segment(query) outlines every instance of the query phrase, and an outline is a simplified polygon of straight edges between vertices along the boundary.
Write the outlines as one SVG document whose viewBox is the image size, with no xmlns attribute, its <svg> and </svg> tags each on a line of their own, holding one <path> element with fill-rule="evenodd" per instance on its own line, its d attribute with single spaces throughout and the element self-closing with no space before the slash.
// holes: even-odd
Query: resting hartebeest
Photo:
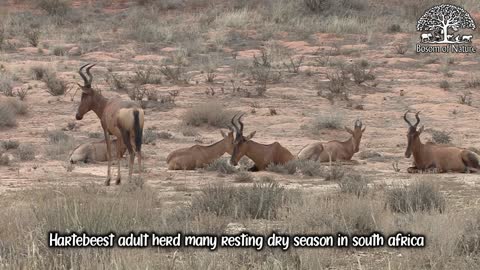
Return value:
<svg viewBox="0 0 480 270">
<path fill-rule="evenodd" d="M 169 170 L 193 170 L 197 168 L 201 168 L 219 158 L 226 152 L 232 155 L 233 147 L 233 130 L 226 134 L 222 131 L 221 132 L 223 139 L 211 145 L 207 146 L 195 145 L 191 147 L 187 148 L 179 149 L 174 151 L 167 156 L 167 161 Z"/>
<path fill-rule="evenodd" d="M 108 168 L 106 183 L 107 187 L 110 183 L 111 177 L 111 146 L 110 135 L 114 135 L 117 139 L 117 156 L 119 160 L 118 165 L 118 171 L 116 180 L 116 184 L 119 184 L 121 180 L 120 169 L 120 164 L 121 156 L 120 149 L 125 145 L 129 153 L 129 180 L 131 180 L 134 162 L 135 152 L 138 157 L 139 173 L 141 177 L 141 149 L 143 133 L 144 117 L 144 112 L 138 104 L 132 101 L 125 101 L 119 98 L 109 99 L 105 98 L 98 92 L 92 89 L 91 85 L 93 78 L 89 70 L 95 65 L 86 64 L 79 69 L 79 73 L 84 81 L 84 85 L 79 85 L 82 91 L 81 101 L 76 116 L 76 120 L 81 120 L 86 113 L 93 110 L 100 120 L 104 133 L 107 148 Z M 85 66 L 88 79 L 82 71 Z"/>
<path fill-rule="evenodd" d="M 284 164 L 295 158 L 291 153 L 291 152 L 277 142 L 267 145 L 258 143 L 251 140 L 257 131 L 254 131 L 246 137 L 243 136 L 243 130 L 244 126 L 241 120 L 243 113 L 238 119 L 239 127 L 234 123 L 235 115 L 231 122 L 236 132 L 234 142 L 234 146 L 230 162 L 232 165 L 236 166 L 241 158 L 245 155 L 251 159 L 256 164 L 248 170 L 253 171 L 257 171 L 264 170 L 269 164 Z"/>
<path fill-rule="evenodd" d="M 311 160 L 323 162 L 336 161 L 346 161 L 351 160 L 354 154 L 358 152 L 363 132 L 365 131 L 366 127 L 362 128 L 362 123 L 360 120 L 356 120 L 354 125 L 354 129 L 352 131 L 349 127 L 344 127 L 346 131 L 352 135 L 352 137 L 346 141 L 342 142 L 336 140 L 330 141 L 326 143 L 320 142 L 314 143 L 306 146 L 298 153 L 297 158 L 303 160 Z"/>
<path fill-rule="evenodd" d="M 108 159 L 107 152 L 107 148 L 105 140 L 100 141 L 92 142 L 82 144 L 76 147 L 71 153 L 69 157 L 69 161 L 73 164 L 82 161 L 86 163 L 90 161 L 107 161 Z M 117 143 L 115 138 L 112 145 L 112 153 L 116 153 Z M 127 149 L 124 147 L 122 147 L 121 151 L 122 157 Z"/>
<path fill-rule="evenodd" d="M 408 142 L 405 154 L 405 158 L 409 158 L 413 152 L 414 163 L 414 167 L 410 167 L 406 170 L 410 173 L 421 172 L 421 171 L 434 170 L 440 173 L 452 171 L 455 172 L 477 172 L 480 168 L 479 161 L 476 155 L 472 152 L 466 149 L 445 145 L 440 145 L 429 142 L 423 144 L 420 139 L 420 135 L 424 129 L 424 125 L 417 131 L 417 127 L 420 122 L 419 113 L 418 111 L 415 115 L 417 123 L 412 125 L 407 118 L 408 110 L 404 115 L 404 120 L 409 126 L 407 136 Z"/>
</svg>

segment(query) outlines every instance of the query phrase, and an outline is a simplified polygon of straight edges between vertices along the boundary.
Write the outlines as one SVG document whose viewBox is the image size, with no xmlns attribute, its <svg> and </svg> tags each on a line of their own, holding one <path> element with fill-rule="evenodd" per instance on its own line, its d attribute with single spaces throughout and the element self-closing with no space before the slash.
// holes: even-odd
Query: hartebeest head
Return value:
<svg viewBox="0 0 480 270">
<path fill-rule="evenodd" d="M 408 133 L 407 131 L 407 137 L 408 141 L 407 148 L 405 154 L 406 159 L 407 158 L 411 158 L 410 157 L 412 153 L 413 144 L 415 140 L 419 139 L 420 134 L 424 131 L 424 126 L 422 126 L 417 132 L 417 127 L 420 122 L 419 114 L 420 112 L 415 113 L 416 122 L 413 126 L 410 121 L 407 118 L 407 114 L 410 112 L 408 111 L 404 114 L 404 118 L 405 122 L 409 125 Z"/>
<path fill-rule="evenodd" d="M 76 120 L 82 120 L 83 116 L 88 112 L 93 109 L 95 102 L 96 96 L 96 92 L 92 89 L 91 85 L 92 83 L 93 77 L 90 72 L 90 69 L 96 64 L 84 64 L 79 70 L 80 75 L 84 81 L 84 85 L 79 84 L 77 83 L 81 90 L 82 90 L 81 101 L 76 114 Z M 88 80 L 82 70 L 86 67 L 86 73 L 88 76 Z"/>
<path fill-rule="evenodd" d="M 359 146 L 361 141 L 362 135 L 366 128 L 366 125 L 362 130 L 362 123 L 360 120 L 356 120 L 354 125 L 354 129 L 353 131 L 349 128 L 345 126 L 345 130 L 352 135 L 352 141 L 354 145 L 354 151 L 355 153 L 359 151 Z"/>
<path fill-rule="evenodd" d="M 232 118 L 231 122 L 236 132 L 234 141 L 233 142 L 233 150 L 231 156 L 230 162 L 233 166 L 237 165 L 239 160 L 244 156 L 247 150 L 247 146 L 246 144 L 249 140 L 253 138 L 256 132 L 256 131 L 251 132 L 248 136 L 244 137 L 243 134 L 243 130 L 244 126 L 241 120 L 244 114 L 243 114 L 238 117 L 237 122 L 239 123 L 240 127 L 238 127 L 235 123 L 235 119 L 237 115 L 236 115 Z"/>
<path fill-rule="evenodd" d="M 226 152 L 231 155 L 232 155 L 233 151 L 234 135 L 234 130 L 231 126 L 228 127 L 230 131 L 227 133 L 226 133 L 222 130 L 219 131 L 224 139 L 223 142 L 226 147 Z"/>
</svg>

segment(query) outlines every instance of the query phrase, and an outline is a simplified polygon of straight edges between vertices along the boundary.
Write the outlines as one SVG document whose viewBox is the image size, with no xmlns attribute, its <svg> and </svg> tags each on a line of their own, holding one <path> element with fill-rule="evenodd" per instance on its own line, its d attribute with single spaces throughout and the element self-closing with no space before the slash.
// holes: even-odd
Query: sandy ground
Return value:
<svg viewBox="0 0 480 270">
<path fill-rule="evenodd" d="M 474 77 L 480 78 L 480 58 L 478 54 L 421 55 L 415 53 L 412 44 L 405 55 L 395 54 L 394 45 L 417 34 L 382 35 L 388 41 L 377 44 L 359 43 L 361 36 L 354 35 L 317 34 L 308 40 L 276 40 L 279 44 L 292 50 L 296 57 L 302 56 L 306 59 L 299 75 L 285 73 L 279 83 L 269 84 L 266 96 L 257 98 L 233 97 L 227 79 L 233 71 L 229 65 L 218 68 L 214 88 L 225 87 L 226 94 L 207 97 L 204 92 L 209 85 L 204 82 L 204 76 L 196 72 L 188 85 L 150 85 L 162 95 L 174 89 L 179 91 L 175 107 L 166 111 L 146 110 L 145 128 L 156 127 L 158 131 L 168 131 L 174 135 L 172 139 L 158 139 L 155 145 L 144 145 L 145 183 L 155 189 L 166 202 L 188 201 L 193 192 L 206 185 L 219 182 L 236 184 L 232 175 L 220 175 L 216 172 L 196 171 L 168 171 L 165 158 L 173 150 L 194 145 L 199 138 L 183 136 L 180 130 L 183 113 L 193 105 L 216 99 L 230 108 L 248 113 L 244 118 L 246 134 L 256 129 L 255 141 L 268 144 L 277 141 L 295 154 L 305 145 L 319 140 L 348 139 L 349 134 L 343 130 L 323 130 L 316 137 L 302 128 L 317 114 L 337 113 L 343 117 L 343 123 L 351 128 L 358 117 L 367 126 L 359 151 L 375 151 L 382 157 L 360 160 L 357 153 L 353 158 L 359 164 L 345 166 L 369 176 L 375 184 L 391 185 L 408 183 L 417 179 L 432 179 L 440 184 L 449 197 L 463 207 L 479 207 L 480 201 L 477 195 L 480 188 L 480 176 L 472 174 L 411 175 L 405 172 L 412 160 L 404 158 L 407 126 L 402 117 L 406 110 L 421 111 L 422 124 L 429 128 L 450 132 L 455 146 L 480 148 L 478 117 L 480 102 L 479 89 L 465 89 L 465 82 Z M 88 132 L 101 132 L 100 122 L 93 112 L 88 113 L 81 122 L 74 119 L 79 102 L 79 94 L 71 101 L 70 96 L 53 97 L 49 95 L 43 82 L 33 80 L 29 72 L 30 67 L 37 64 L 55 66 L 61 77 L 71 83 L 81 82 L 76 72 L 82 63 L 93 62 L 98 65 L 92 70 L 95 75 L 93 86 L 99 88 L 108 98 L 118 95 L 127 100 L 127 95 L 105 90 L 107 86 L 103 77 L 108 69 L 132 74 L 136 65 L 144 65 L 153 61 L 160 61 L 168 56 L 169 48 L 164 48 L 157 52 L 136 51 L 134 45 L 123 43 L 114 49 L 97 51 L 77 56 L 55 56 L 47 49 L 41 55 L 36 48 L 25 45 L 14 52 L 3 52 L 0 61 L 3 66 L 18 77 L 15 87 L 32 87 L 26 101 L 29 107 L 29 114 L 17 118 L 17 127 L 0 130 L 0 140 L 14 139 L 24 143 L 32 143 L 36 149 L 36 159 L 25 163 L 15 159 L 10 167 L 0 167 L 0 193 L 38 187 L 53 188 L 59 185 L 103 184 L 106 176 L 107 163 L 77 165 L 70 173 L 66 169 L 67 162 L 47 159 L 43 149 L 47 142 L 44 131 L 64 129 L 69 122 L 76 122 L 76 127 L 67 133 L 73 136 L 77 143 L 89 141 Z M 366 58 L 375 68 L 376 79 L 359 86 L 352 84 L 348 86 L 354 103 L 363 105 L 364 110 L 354 110 L 341 101 L 331 104 L 328 100 L 317 95 L 317 87 L 326 88 L 326 68 L 313 65 L 315 58 L 339 44 L 341 50 L 355 50 L 359 54 L 331 56 L 331 59 L 350 61 Z M 287 187 L 304 189 L 313 192 L 330 192 L 337 185 L 321 178 L 310 178 L 266 172 L 253 173 L 256 180 L 265 175 L 270 175 Z M 204 126 L 196 129 L 205 145 L 221 139 L 218 128 Z M 258 47 L 237 51 L 237 59 L 250 59 L 259 52 Z M 466 90 L 472 92 L 473 106 L 461 105 L 458 96 Z M 449 67 L 452 77 L 445 77 L 440 71 L 450 56 L 456 60 Z M 449 90 L 440 89 L 439 83 L 445 79 L 452 85 Z M 435 64 L 425 64 L 426 59 L 437 56 L 438 60 Z M 128 170 L 126 166 L 122 166 L 122 175 L 125 183 Z M 398 162 L 400 173 L 392 169 L 392 162 Z M 278 114 L 270 117 L 269 108 L 275 108 Z M 431 137 L 426 131 L 422 136 L 423 143 Z M 480 49 L 480 38 L 474 38 L 474 45 Z M 225 64 L 234 60 L 226 53 Z M 71 49 L 76 44 L 64 44 Z M 253 103 L 257 113 L 251 113 Z M 116 189 L 120 187 L 112 186 L 104 189 Z"/>
</svg>

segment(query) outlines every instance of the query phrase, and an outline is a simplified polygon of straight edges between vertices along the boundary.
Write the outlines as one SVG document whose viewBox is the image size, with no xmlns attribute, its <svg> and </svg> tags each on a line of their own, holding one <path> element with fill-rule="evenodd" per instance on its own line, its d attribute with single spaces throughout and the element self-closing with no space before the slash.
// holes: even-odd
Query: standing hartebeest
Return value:
<svg viewBox="0 0 480 270">
<path fill-rule="evenodd" d="M 118 174 L 117 172 L 116 184 L 119 184 L 121 180 L 120 171 L 120 162 L 122 154 L 120 151 L 125 145 L 129 153 L 129 180 L 131 180 L 135 155 L 135 151 L 138 157 L 139 173 L 141 177 L 141 148 L 143 132 L 144 118 L 144 112 L 138 104 L 132 101 L 125 101 L 119 98 L 109 99 L 105 98 L 98 92 L 91 88 L 93 78 L 89 70 L 95 65 L 86 64 L 79 69 L 79 73 L 84 81 L 84 86 L 78 84 L 82 90 L 81 101 L 76 116 L 76 120 L 81 120 L 86 113 L 93 110 L 100 120 L 103 129 L 107 147 L 108 169 L 107 178 L 105 182 L 107 186 L 110 184 L 111 176 L 111 146 L 110 135 L 114 135 L 117 139 Z M 87 78 L 82 71 L 86 67 Z"/>
<path fill-rule="evenodd" d="M 408 142 L 405 154 L 405 158 L 409 158 L 413 152 L 414 163 L 414 167 L 410 167 L 406 170 L 410 173 L 414 173 L 420 171 L 435 170 L 440 173 L 452 171 L 457 172 L 467 172 L 472 171 L 477 172 L 480 168 L 479 161 L 476 155 L 472 152 L 466 149 L 445 145 L 439 145 L 429 142 L 423 144 L 420 139 L 420 135 L 424 129 L 424 125 L 417 131 L 417 127 L 420 122 L 419 113 L 418 111 L 415 115 L 417 123 L 412 125 L 407 118 L 408 110 L 404 115 L 404 120 L 409 126 L 407 136 Z"/>
<path fill-rule="evenodd" d="M 226 152 L 232 155 L 233 147 L 233 129 L 226 135 L 222 130 L 220 131 L 223 137 L 223 139 L 211 145 L 207 146 L 195 145 L 191 147 L 179 149 L 174 151 L 167 156 L 167 161 L 169 170 L 193 170 L 196 168 L 201 168 L 219 158 Z"/>
<path fill-rule="evenodd" d="M 242 114 L 238 119 L 239 127 L 234 123 L 235 115 L 231 122 L 236 132 L 236 135 L 234 141 L 234 146 L 230 162 L 232 165 L 236 166 L 241 158 L 245 155 L 251 159 L 256 164 L 248 170 L 253 171 L 257 171 L 264 170 L 269 164 L 284 164 L 295 158 L 291 153 L 291 152 L 277 142 L 267 145 L 258 143 L 251 140 L 256 132 L 255 130 L 246 137 L 243 136 L 243 130 L 244 126 L 241 120 L 244 114 Z"/>
<path fill-rule="evenodd" d="M 354 125 L 354 129 L 352 131 L 349 127 L 344 127 L 346 131 L 352 135 L 352 137 L 346 141 L 343 142 L 335 140 L 331 141 L 325 143 L 321 142 L 314 143 L 306 146 L 298 153 L 297 158 L 303 160 L 311 160 L 323 162 L 336 161 L 350 161 L 354 154 L 358 152 L 363 132 L 365 131 L 366 127 L 362 128 L 362 123 L 360 120 L 356 120 Z"/>
</svg>

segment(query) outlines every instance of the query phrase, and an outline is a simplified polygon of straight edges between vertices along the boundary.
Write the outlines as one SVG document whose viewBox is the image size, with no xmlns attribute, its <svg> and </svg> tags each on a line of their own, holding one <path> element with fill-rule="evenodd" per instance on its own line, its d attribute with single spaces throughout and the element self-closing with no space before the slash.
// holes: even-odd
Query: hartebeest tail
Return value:
<svg viewBox="0 0 480 270">
<path fill-rule="evenodd" d="M 289 150 L 284 147 L 277 142 L 267 145 L 258 143 L 251 140 L 257 131 L 254 131 L 247 136 L 243 136 L 243 130 L 244 126 L 241 120 L 243 114 L 236 120 L 240 126 L 239 128 L 235 123 L 235 116 L 232 120 L 232 124 L 236 132 L 233 151 L 231 156 L 230 163 L 235 166 L 237 165 L 239 161 L 244 155 L 250 158 L 255 164 L 252 168 L 248 169 L 251 171 L 257 171 L 264 170 L 269 164 L 284 164 L 294 159 L 294 157 Z"/>
<path fill-rule="evenodd" d="M 407 134 L 407 148 L 405 152 L 405 157 L 408 158 L 413 154 L 414 162 L 414 166 L 407 169 L 408 172 L 413 173 L 421 171 L 432 170 L 436 171 L 440 173 L 445 172 L 478 172 L 480 168 L 478 157 L 472 152 L 466 149 L 447 145 L 439 145 L 431 142 L 423 144 L 420 139 L 420 134 L 424 131 L 424 126 L 417 130 L 417 127 L 420 122 L 419 112 L 415 113 L 416 123 L 412 125 L 407 118 L 408 110 L 404 115 L 404 120 L 409 126 Z"/>
<path fill-rule="evenodd" d="M 105 140 L 107 147 L 108 167 L 107 178 L 104 184 L 109 185 L 111 177 L 111 148 L 110 135 L 114 135 L 117 139 L 117 157 L 119 158 L 116 184 L 119 184 L 121 179 L 120 172 L 120 161 L 122 154 L 118 151 L 126 146 L 129 153 L 129 181 L 132 175 L 135 155 L 138 157 L 139 173 L 141 176 L 141 159 L 142 161 L 141 149 L 144 119 L 144 113 L 141 107 L 137 103 L 130 101 L 124 101 L 118 98 L 112 99 L 108 99 L 104 97 L 90 86 L 94 77 L 90 74 L 90 69 L 95 65 L 86 64 L 80 68 L 79 73 L 84 81 L 84 86 L 78 84 L 82 90 L 81 102 L 76 115 L 76 120 L 81 120 L 86 113 L 92 110 L 96 113 L 101 122 L 102 127 L 104 131 Z M 88 78 L 82 71 L 84 68 Z"/>
<path fill-rule="evenodd" d="M 303 160 L 312 160 L 321 162 L 338 161 L 346 161 L 351 160 L 354 154 L 358 152 L 362 136 L 364 131 L 365 131 L 366 127 L 362 128 L 363 123 L 359 120 L 355 120 L 354 128 L 352 131 L 349 127 L 344 127 L 346 131 L 352 135 L 349 139 L 343 142 L 336 140 L 331 141 L 327 142 L 317 142 L 306 146 L 297 154 L 297 158 Z"/>
</svg>

